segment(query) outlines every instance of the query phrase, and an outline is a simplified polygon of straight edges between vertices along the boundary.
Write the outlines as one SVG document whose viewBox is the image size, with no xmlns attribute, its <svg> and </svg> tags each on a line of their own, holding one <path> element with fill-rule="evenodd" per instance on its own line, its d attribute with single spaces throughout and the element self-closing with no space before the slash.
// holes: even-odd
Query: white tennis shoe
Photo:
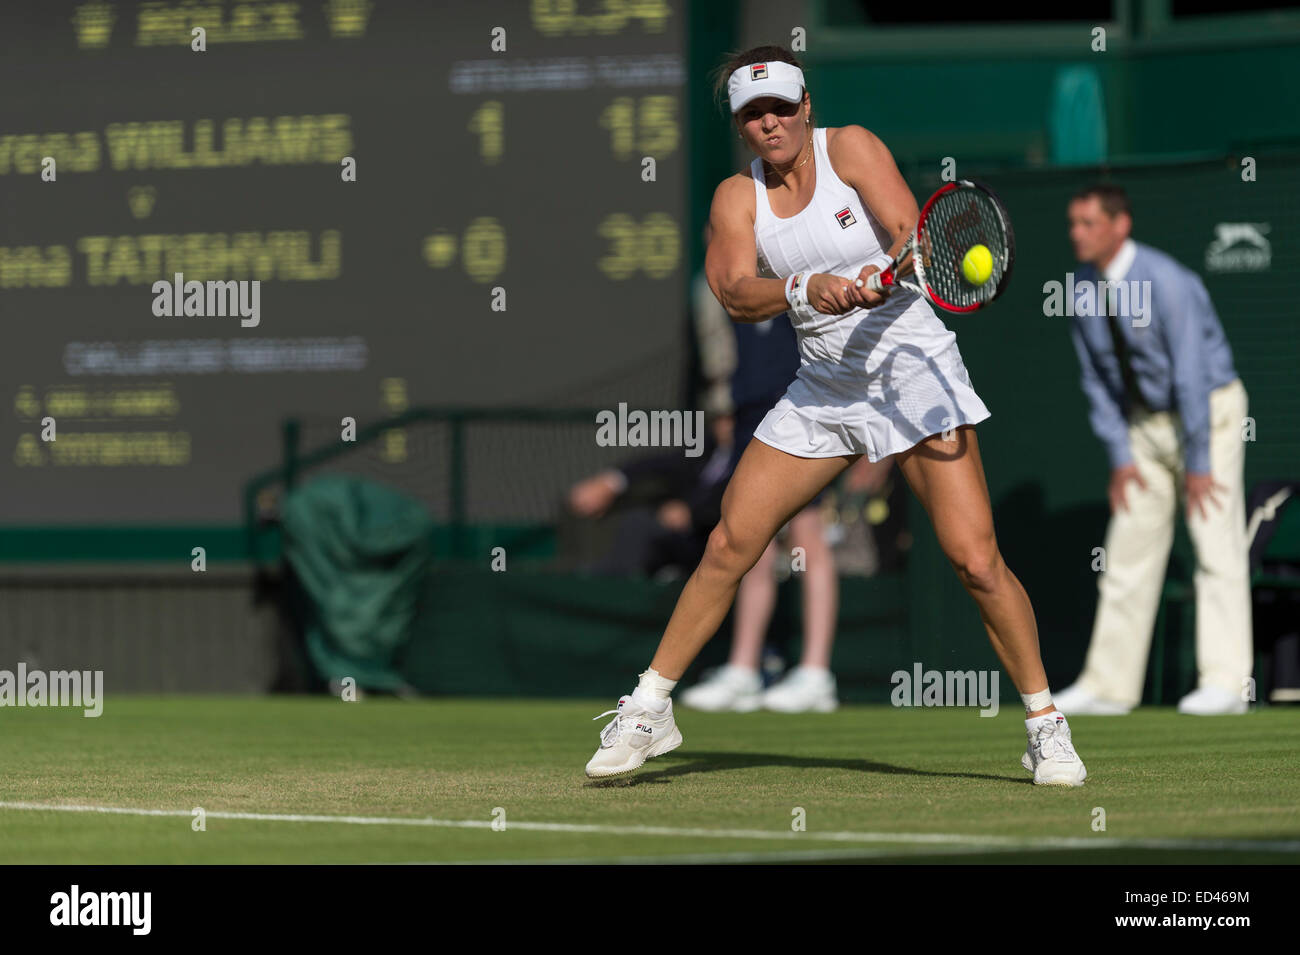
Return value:
<svg viewBox="0 0 1300 955">
<path fill-rule="evenodd" d="M 831 712 L 837 709 L 838 703 L 835 677 L 826 669 L 814 669 L 798 666 L 793 669 L 779 682 L 770 687 L 762 695 L 762 705 L 769 710 L 787 713 L 818 712 Z"/>
<path fill-rule="evenodd" d="M 750 712 L 760 709 L 762 705 L 762 679 L 757 671 L 729 664 L 719 668 L 709 679 L 696 684 L 680 694 L 680 702 L 688 708 L 713 712 Z"/>
<path fill-rule="evenodd" d="M 1022 766 L 1034 775 L 1035 785 L 1082 786 L 1087 774 L 1085 766 L 1073 748 L 1069 726 L 1063 714 L 1056 712 L 1055 719 L 1044 721 L 1035 732 L 1027 728 L 1027 750 L 1022 756 Z"/>
<path fill-rule="evenodd" d="M 1133 708 L 1129 705 L 1113 702 L 1096 696 L 1084 689 L 1078 682 L 1065 689 L 1051 693 L 1053 705 L 1059 710 L 1077 715 L 1089 715 L 1114 716 L 1127 715 Z"/>
<path fill-rule="evenodd" d="M 617 707 L 592 719 L 598 719 L 613 714 L 614 718 L 601 732 L 600 747 L 586 766 L 586 776 L 594 778 L 607 777 L 630 772 L 640 768 L 646 760 L 669 752 L 681 745 L 683 738 L 675 723 L 671 698 L 663 713 L 653 713 L 629 695 L 619 698 Z"/>
<path fill-rule="evenodd" d="M 1239 696 L 1217 686 L 1205 686 L 1193 691 L 1181 699 L 1177 708 L 1177 713 L 1197 715 L 1237 715 L 1247 713 L 1249 709 L 1248 703 Z"/>
</svg>

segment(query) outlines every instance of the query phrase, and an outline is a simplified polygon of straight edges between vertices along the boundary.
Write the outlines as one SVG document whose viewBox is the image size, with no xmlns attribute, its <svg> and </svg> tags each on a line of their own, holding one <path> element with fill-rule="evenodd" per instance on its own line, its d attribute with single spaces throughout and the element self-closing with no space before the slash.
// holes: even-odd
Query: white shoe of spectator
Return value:
<svg viewBox="0 0 1300 955">
<path fill-rule="evenodd" d="M 838 708 L 835 679 L 829 670 L 808 668 L 799 665 L 785 675 L 781 681 L 768 688 L 763 694 L 762 701 L 764 708 L 775 711 L 788 713 L 809 712 L 831 712 Z"/>
<path fill-rule="evenodd" d="M 1181 699 L 1177 708 L 1179 713 L 1197 715 L 1232 715 L 1243 714 L 1248 711 L 1248 703 L 1238 695 L 1217 686 L 1206 686 L 1199 688 Z"/>
<path fill-rule="evenodd" d="M 695 685 L 679 694 L 678 698 L 683 705 L 693 709 L 715 712 L 751 712 L 761 708 L 762 679 L 757 671 L 728 664 L 715 671 L 710 678 Z"/>
<path fill-rule="evenodd" d="M 1068 715 L 1126 715 L 1131 711 L 1131 707 L 1097 697 L 1082 688 L 1079 684 L 1075 683 L 1064 690 L 1052 693 L 1052 701 L 1055 708 Z"/>
</svg>

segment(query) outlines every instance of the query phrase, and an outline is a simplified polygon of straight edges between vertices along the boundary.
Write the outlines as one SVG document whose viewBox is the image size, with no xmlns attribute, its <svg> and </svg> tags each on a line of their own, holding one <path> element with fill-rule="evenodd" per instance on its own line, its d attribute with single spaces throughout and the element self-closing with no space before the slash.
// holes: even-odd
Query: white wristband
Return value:
<svg viewBox="0 0 1300 955">
<path fill-rule="evenodd" d="M 785 294 L 788 304 L 797 311 L 802 307 L 808 307 L 808 283 L 813 273 L 806 271 L 794 274 L 785 280 Z"/>
</svg>

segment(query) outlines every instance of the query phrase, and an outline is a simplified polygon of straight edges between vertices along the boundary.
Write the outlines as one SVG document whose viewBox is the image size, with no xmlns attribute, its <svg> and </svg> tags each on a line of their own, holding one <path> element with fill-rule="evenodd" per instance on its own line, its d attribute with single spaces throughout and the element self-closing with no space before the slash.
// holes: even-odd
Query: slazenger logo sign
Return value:
<svg viewBox="0 0 1300 955">
<path fill-rule="evenodd" d="M 1271 231 L 1270 223 L 1217 223 L 1215 227 L 1215 237 L 1205 250 L 1205 267 L 1208 272 L 1254 272 L 1269 270 L 1271 262 L 1271 244 L 1265 236 Z"/>
</svg>

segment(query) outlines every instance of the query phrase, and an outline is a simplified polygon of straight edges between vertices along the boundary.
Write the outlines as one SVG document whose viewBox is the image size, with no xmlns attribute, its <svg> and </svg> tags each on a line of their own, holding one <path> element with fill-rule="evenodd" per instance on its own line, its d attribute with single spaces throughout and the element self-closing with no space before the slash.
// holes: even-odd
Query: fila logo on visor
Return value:
<svg viewBox="0 0 1300 955">
<path fill-rule="evenodd" d="M 763 64 L 755 64 L 751 66 L 751 81 L 755 81 L 767 78 L 768 73 L 767 66 L 764 62 Z"/>
<path fill-rule="evenodd" d="M 849 208 L 846 207 L 835 214 L 835 216 L 842 228 L 847 228 L 857 221 Z"/>
</svg>

